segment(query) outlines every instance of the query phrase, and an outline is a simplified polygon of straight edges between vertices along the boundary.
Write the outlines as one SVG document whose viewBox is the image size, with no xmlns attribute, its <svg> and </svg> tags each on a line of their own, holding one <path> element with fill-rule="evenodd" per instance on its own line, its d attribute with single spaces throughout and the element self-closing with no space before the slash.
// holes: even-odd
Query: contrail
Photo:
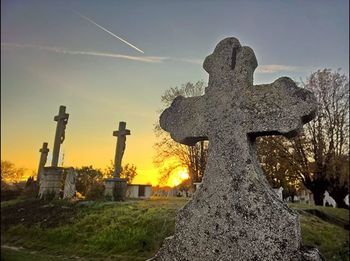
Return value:
<svg viewBox="0 0 350 261">
<path fill-rule="evenodd" d="M 128 45 L 134 49 L 142 53 L 144 53 L 144 52 L 135 46 L 118 36 L 111 32 L 105 28 L 101 26 L 89 18 L 83 15 L 76 11 L 72 11 L 82 18 L 97 26 L 98 27 L 111 35 L 116 38 Z"/>
<path fill-rule="evenodd" d="M 63 54 L 70 55 L 81 55 L 102 57 L 120 59 L 136 61 L 140 62 L 153 63 L 173 62 L 177 62 L 193 64 L 200 64 L 203 62 L 201 59 L 185 58 L 166 57 L 158 56 L 136 56 L 126 55 L 115 53 L 109 53 L 91 50 L 74 50 L 53 46 L 38 45 L 17 43 L 1 42 L 1 48 L 13 48 L 30 49 L 34 49 Z M 258 67 L 258 69 L 261 67 L 268 67 L 272 65 L 264 65 Z M 268 71 L 263 71 L 267 69 L 266 68 L 260 72 L 270 72 Z M 277 66 L 276 64 L 271 66 Z"/>
<path fill-rule="evenodd" d="M 12 48 L 10 47 L 19 48 L 26 48 L 42 50 L 50 52 L 65 54 L 74 55 L 82 55 L 95 56 L 111 58 L 131 60 L 136 61 L 150 63 L 162 63 L 167 60 L 171 59 L 168 57 L 152 56 L 135 56 L 125 55 L 114 53 L 108 53 L 95 51 L 73 50 L 57 47 L 53 47 L 37 45 L 25 44 L 12 43 L 2 42 L 1 45 L 2 49 L 4 47 Z"/>
</svg>

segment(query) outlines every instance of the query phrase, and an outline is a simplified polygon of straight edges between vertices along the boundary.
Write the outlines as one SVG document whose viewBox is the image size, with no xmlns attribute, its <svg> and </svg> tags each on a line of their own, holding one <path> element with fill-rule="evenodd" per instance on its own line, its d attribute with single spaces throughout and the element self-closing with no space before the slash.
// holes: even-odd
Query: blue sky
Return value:
<svg viewBox="0 0 350 261">
<path fill-rule="evenodd" d="M 222 39 L 229 36 L 237 37 L 241 43 L 254 49 L 259 65 L 255 75 L 255 83 L 269 83 L 282 76 L 288 76 L 298 81 L 305 78 L 318 68 L 342 68 L 342 72 L 348 74 L 349 66 L 349 9 L 347 0 L 323 1 L 252 1 L 57 1 L 1 1 L 1 124 L 2 157 L 30 169 L 36 169 L 39 148 L 43 141 L 53 142 L 55 125 L 53 118 L 60 104 L 66 105 L 71 116 L 67 128 L 67 138 L 63 147 L 67 164 L 75 166 L 86 165 L 105 166 L 114 156 L 115 140 L 111 132 L 117 128 L 119 120 L 125 120 L 132 133 L 128 140 L 124 161 L 136 164 L 146 179 L 148 175 L 155 175 L 152 164 L 154 136 L 152 130 L 158 116 L 156 112 L 161 106 L 160 95 L 168 88 L 190 81 L 207 80 L 207 75 L 202 68 L 201 61 L 212 52 L 216 44 Z M 144 55 L 74 13 L 79 12 L 144 51 Z"/>
</svg>

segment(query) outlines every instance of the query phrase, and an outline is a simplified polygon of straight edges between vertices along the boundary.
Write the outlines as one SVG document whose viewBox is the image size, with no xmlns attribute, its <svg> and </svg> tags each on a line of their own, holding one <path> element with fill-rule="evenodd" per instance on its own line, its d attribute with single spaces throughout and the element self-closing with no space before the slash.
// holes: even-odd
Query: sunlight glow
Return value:
<svg viewBox="0 0 350 261">
<path fill-rule="evenodd" d="M 189 176 L 188 171 L 186 167 L 182 167 L 182 168 L 174 170 L 170 177 L 169 178 L 167 184 L 172 187 L 178 186 L 179 184 L 185 180 L 189 179 Z"/>
</svg>

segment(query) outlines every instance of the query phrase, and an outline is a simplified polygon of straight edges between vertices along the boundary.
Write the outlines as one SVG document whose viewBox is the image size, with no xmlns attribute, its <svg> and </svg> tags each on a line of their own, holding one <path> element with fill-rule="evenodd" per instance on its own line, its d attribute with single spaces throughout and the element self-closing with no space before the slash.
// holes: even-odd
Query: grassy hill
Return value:
<svg viewBox="0 0 350 261">
<path fill-rule="evenodd" d="M 1 241 L 2 249 L 1 260 L 63 260 L 79 258 L 87 260 L 144 260 L 153 256 L 161 244 L 164 238 L 173 234 L 176 211 L 188 201 L 182 198 L 138 200 L 118 203 L 112 202 L 81 202 L 71 203 L 64 201 L 45 202 L 37 200 L 20 200 L 1 202 Z M 348 260 L 349 250 L 348 246 L 349 240 L 349 211 L 344 209 L 338 209 L 319 207 L 311 207 L 307 205 L 292 204 L 291 207 L 297 210 L 301 216 L 301 224 L 303 240 L 305 244 L 318 247 L 327 260 Z"/>
</svg>

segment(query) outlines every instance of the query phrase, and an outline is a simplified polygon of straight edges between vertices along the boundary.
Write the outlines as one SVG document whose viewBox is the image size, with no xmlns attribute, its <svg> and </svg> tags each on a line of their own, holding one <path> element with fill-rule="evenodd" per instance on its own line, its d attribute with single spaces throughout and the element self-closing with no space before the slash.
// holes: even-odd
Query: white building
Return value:
<svg viewBox="0 0 350 261">
<path fill-rule="evenodd" d="M 151 197 L 152 193 L 152 186 L 150 185 L 132 184 L 128 184 L 127 188 L 126 197 L 129 198 L 137 198 L 146 199 Z"/>
</svg>

